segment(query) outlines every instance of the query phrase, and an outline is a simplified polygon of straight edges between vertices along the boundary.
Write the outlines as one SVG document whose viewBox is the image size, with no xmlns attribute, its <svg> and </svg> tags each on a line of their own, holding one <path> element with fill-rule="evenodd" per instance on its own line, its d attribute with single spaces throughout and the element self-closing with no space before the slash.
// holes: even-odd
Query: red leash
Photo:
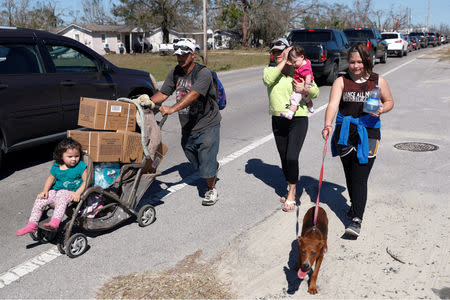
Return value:
<svg viewBox="0 0 450 300">
<path fill-rule="evenodd" d="M 319 182 L 318 194 L 317 196 L 314 214 L 314 219 L 313 224 L 314 228 L 316 227 L 320 200 L 319 201 L 320 196 L 320 192 L 322 184 L 323 178 L 324 162 L 325 156 L 326 158 L 327 147 L 327 143 L 328 135 L 326 136 L 323 152 L 322 165 L 320 173 Z"/>
</svg>

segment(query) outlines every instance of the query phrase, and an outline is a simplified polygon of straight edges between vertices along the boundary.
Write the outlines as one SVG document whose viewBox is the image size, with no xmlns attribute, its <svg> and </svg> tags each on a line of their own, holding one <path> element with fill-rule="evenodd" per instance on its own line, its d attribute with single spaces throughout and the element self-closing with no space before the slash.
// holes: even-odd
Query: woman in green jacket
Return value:
<svg viewBox="0 0 450 300">
<path fill-rule="evenodd" d="M 287 212 L 296 210 L 296 187 L 299 177 L 299 164 L 298 160 L 301 148 L 305 139 L 308 127 L 308 110 L 305 102 L 302 100 L 294 116 L 291 120 L 280 116 L 280 113 L 286 113 L 290 105 L 290 97 L 294 88 L 296 92 L 302 93 L 305 88 L 303 83 L 299 83 L 293 80 L 293 67 L 288 60 L 288 56 L 291 49 L 287 40 L 283 38 L 274 39 L 271 51 L 277 66 L 270 66 L 265 68 L 263 79 L 264 83 L 267 87 L 269 99 L 269 112 L 272 117 L 272 127 L 278 152 L 280 156 L 283 172 L 287 182 L 288 188 L 288 194 L 280 199 L 283 204 L 283 211 Z M 318 97 L 319 91 L 317 87 L 311 88 L 308 97 L 313 99 Z"/>
</svg>

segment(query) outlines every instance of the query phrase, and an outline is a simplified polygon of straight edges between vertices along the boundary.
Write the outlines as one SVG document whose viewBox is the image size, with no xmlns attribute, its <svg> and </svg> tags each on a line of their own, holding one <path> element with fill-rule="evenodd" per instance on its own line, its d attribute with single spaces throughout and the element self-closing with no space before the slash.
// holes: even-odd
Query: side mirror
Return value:
<svg viewBox="0 0 450 300">
<path fill-rule="evenodd" d="M 112 71 L 112 70 L 111 66 L 107 63 L 103 61 L 101 61 L 100 64 L 100 72 L 104 73 L 108 73 Z"/>
</svg>

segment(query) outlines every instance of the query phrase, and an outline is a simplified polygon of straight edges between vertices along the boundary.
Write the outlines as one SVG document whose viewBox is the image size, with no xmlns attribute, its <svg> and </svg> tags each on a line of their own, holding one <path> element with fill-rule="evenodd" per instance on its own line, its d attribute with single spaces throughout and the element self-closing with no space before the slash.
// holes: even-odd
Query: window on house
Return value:
<svg viewBox="0 0 450 300">
<path fill-rule="evenodd" d="M 79 41 L 79 34 L 75 34 L 75 40 L 78 41 Z"/>
<path fill-rule="evenodd" d="M 117 42 L 121 42 L 121 34 L 117 34 Z"/>
<path fill-rule="evenodd" d="M 101 35 L 102 43 L 106 43 L 106 34 L 103 34 Z"/>
</svg>

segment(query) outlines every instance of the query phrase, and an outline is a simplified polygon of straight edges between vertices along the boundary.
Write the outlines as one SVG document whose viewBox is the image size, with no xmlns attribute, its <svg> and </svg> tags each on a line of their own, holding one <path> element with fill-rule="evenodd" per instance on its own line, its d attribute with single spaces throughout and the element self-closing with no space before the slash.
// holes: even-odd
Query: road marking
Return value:
<svg viewBox="0 0 450 300">
<path fill-rule="evenodd" d="M 33 258 L 15 267 L 0 275 L 0 289 L 37 269 L 41 266 L 47 264 L 61 255 L 56 246 L 55 246 Z M 247 146 L 219 160 L 219 163 L 223 166 L 247 153 L 273 139 L 273 135 L 272 133 L 253 142 Z M 182 180 L 182 182 L 161 191 L 151 198 L 159 200 L 180 190 L 199 179 L 198 171 Z M 385 76 L 403 67 L 426 54 L 420 56 L 402 64 L 391 70 L 381 75 Z M 316 116 L 318 113 L 326 108 L 328 104 L 324 104 L 315 110 L 315 114 L 308 113 L 309 118 L 310 117 Z"/>
<path fill-rule="evenodd" d="M 57 249 L 57 247 L 55 246 L 44 252 L 17 266 L 12 268 L 6 272 L 0 275 L 0 288 L 2 288 L 9 284 L 30 273 L 60 256 L 62 255 Z"/>
</svg>

